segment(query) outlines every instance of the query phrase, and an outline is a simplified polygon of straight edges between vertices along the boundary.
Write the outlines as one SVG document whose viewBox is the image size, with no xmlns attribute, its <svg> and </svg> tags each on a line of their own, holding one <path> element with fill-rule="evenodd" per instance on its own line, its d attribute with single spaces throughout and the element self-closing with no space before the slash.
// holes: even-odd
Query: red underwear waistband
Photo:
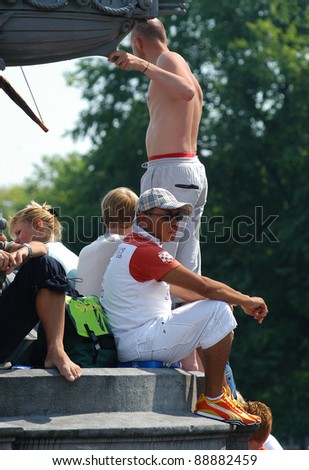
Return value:
<svg viewBox="0 0 309 470">
<path fill-rule="evenodd" d="M 150 156 L 148 159 L 150 161 L 165 158 L 192 158 L 196 156 L 196 153 L 182 152 L 178 152 L 180 153 L 171 153 L 159 155 Z"/>
</svg>

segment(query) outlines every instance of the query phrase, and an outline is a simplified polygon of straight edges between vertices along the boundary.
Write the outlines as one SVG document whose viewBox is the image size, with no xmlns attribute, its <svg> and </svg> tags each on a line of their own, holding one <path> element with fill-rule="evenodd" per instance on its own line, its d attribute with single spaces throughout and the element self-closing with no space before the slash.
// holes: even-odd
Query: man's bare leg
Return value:
<svg viewBox="0 0 309 470">
<path fill-rule="evenodd" d="M 234 334 L 231 331 L 226 337 L 212 347 L 203 350 L 203 362 L 205 373 L 205 395 L 210 398 L 219 397 L 223 391 L 222 387 L 226 384 L 225 375 L 225 368 L 230 352 Z"/>
<path fill-rule="evenodd" d="M 72 382 L 81 376 L 81 368 L 70 359 L 64 350 L 63 341 L 65 317 L 65 298 L 63 292 L 52 291 L 45 288 L 43 288 L 38 291 L 36 299 L 36 308 L 38 316 L 40 319 L 46 336 L 47 346 L 47 353 L 44 364 L 46 368 L 57 368 L 60 374 L 64 376 L 68 381 Z"/>
<path fill-rule="evenodd" d="M 196 349 L 196 354 L 198 365 L 198 370 L 202 372 L 204 372 L 203 355 L 203 351 L 200 347 Z"/>
<path fill-rule="evenodd" d="M 192 353 L 181 360 L 182 368 L 183 370 L 190 371 L 195 371 L 204 370 L 200 368 L 196 351 L 193 351 Z"/>
</svg>

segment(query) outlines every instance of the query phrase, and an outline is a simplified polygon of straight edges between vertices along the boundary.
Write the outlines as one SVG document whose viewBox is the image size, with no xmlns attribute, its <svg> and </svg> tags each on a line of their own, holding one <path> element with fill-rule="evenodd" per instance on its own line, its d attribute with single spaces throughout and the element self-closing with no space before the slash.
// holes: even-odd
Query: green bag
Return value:
<svg viewBox="0 0 309 470">
<path fill-rule="evenodd" d="M 117 352 L 114 337 L 109 326 L 102 307 L 97 296 L 66 296 L 66 315 L 64 339 L 64 347 L 66 352 L 72 360 L 84 368 L 95 367 L 116 367 L 118 362 L 117 357 Z"/>
<path fill-rule="evenodd" d="M 65 328 L 64 333 L 64 348 L 70 359 L 79 365 L 84 368 L 103 367 L 117 367 L 118 362 L 117 357 L 117 352 L 114 337 L 111 331 L 98 297 L 94 296 L 81 296 L 72 288 L 72 296 L 66 296 Z M 39 323 L 38 332 L 38 338 L 33 349 L 33 352 L 30 358 L 30 364 L 36 367 L 43 367 L 46 354 L 46 338 L 41 323 Z"/>
</svg>

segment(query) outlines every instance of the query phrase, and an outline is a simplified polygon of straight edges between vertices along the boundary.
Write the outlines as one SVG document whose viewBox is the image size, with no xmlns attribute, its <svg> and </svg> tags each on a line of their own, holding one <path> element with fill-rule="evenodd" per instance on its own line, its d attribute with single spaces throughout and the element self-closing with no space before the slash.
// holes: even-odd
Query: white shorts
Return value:
<svg viewBox="0 0 309 470">
<path fill-rule="evenodd" d="M 119 359 L 121 362 L 125 362 L 135 360 L 155 360 L 167 362 L 173 362 L 178 361 L 187 356 L 198 347 L 206 349 L 216 344 L 234 330 L 237 325 L 235 318 L 229 305 L 224 302 L 212 300 L 202 300 L 195 302 L 186 304 L 172 311 L 171 317 L 167 320 L 157 319 L 153 322 L 143 326 L 137 331 L 130 334 L 125 338 L 119 339 L 117 346 Z"/>
</svg>

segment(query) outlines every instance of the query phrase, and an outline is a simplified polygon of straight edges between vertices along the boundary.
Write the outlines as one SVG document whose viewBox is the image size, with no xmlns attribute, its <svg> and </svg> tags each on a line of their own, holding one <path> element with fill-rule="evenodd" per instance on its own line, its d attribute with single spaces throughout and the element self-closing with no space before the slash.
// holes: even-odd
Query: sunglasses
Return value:
<svg viewBox="0 0 309 470">
<path fill-rule="evenodd" d="M 150 215 L 154 215 L 165 220 L 170 222 L 174 219 L 179 222 L 179 221 L 183 220 L 183 215 L 180 215 L 176 214 L 176 215 L 169 213 L 164 214 L 160 214 L 152 212 L 148 212 L 145 214 Z"/>
</svg>

